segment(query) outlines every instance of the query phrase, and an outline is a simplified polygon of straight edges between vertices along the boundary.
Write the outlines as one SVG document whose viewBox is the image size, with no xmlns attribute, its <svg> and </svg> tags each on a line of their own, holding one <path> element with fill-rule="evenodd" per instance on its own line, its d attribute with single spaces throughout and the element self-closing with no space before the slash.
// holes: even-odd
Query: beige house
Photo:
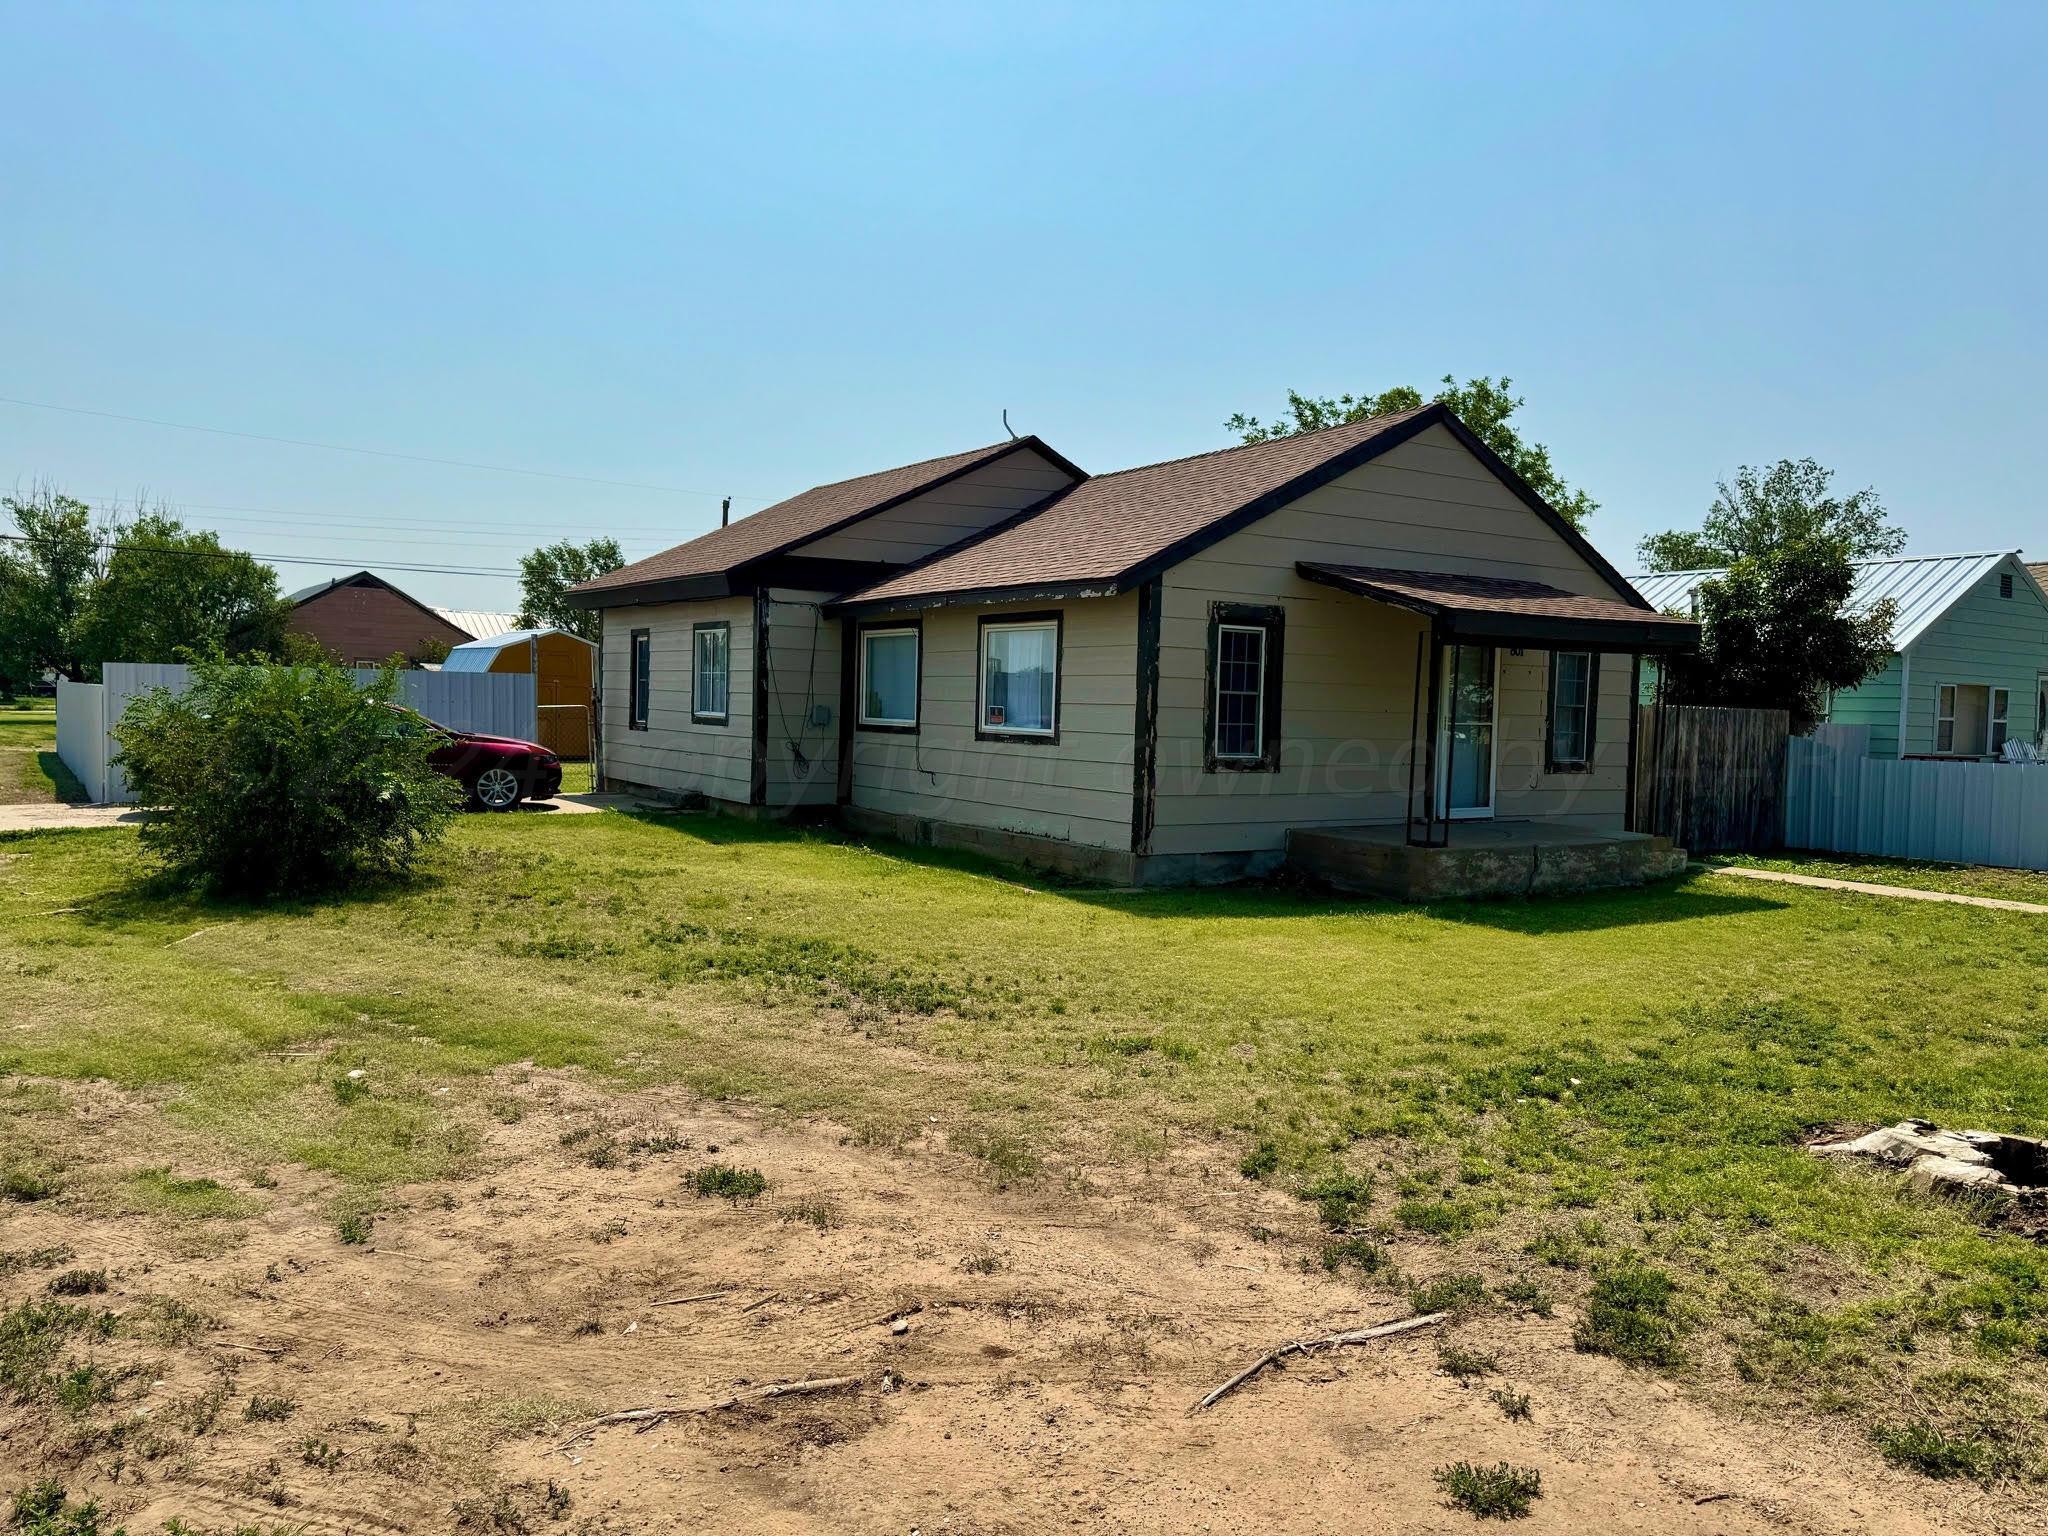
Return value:
<svg viewBox="0 0 2048 1536">
<path fill-rule="evenodd" d="M 1635 677 L 1640 655 L 1696 643 L 1696 626 L 1654 611 L 1602 557 L 1443 406 L 1434 405 L 1337 428 L 1091 477 L 1033 437 L 821 487 L 577 589 L 604 616 L 602 770 L 607 781 L 774 814 L 827 810 L 855 829 L 915 842 L 968 847 L 1120 883 L 1172 883 L 1271 871 L 1291 856 L 1337 884 L 1408 895 L 1604 883 L 1664 873 L 1675 851 L 1630 829 Z"/>
</svg>

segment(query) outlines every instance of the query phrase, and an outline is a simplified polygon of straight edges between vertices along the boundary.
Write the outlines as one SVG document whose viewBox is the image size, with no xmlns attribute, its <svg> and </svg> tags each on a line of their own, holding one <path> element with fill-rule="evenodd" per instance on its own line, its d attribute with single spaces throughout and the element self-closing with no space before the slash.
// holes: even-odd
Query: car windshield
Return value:
<svg viewBox="0 0 2048 1536">
<path fill-rule="evenodd" d="M 454 739 L 454 733 L 447 728 L 409 708 L 393 704 L 386 704 L 386 708 L 407 722 L 425 729 L 429 734 L 448 740 Z"/>
</svg>

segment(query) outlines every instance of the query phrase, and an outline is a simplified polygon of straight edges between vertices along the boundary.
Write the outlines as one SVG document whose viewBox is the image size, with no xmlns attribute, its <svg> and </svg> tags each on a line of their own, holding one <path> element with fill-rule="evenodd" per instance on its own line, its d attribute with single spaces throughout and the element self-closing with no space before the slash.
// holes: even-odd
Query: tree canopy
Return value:
<svg viewBox="0 0 2048 1536">
<path fill-rule="evenodd" d="M 25 496 L 0 499 L 17 532 L 0 552 L 0 688 L 15 688 L 49 671 L 74 680 L 91 679 L 106 661 L 170 662 L 202 655 L 275 655 L 280 647 L 286 610 L 274 570 L 244 553 L 223 548 L 216 534 L 188 529 L 165 508 L 96 522 L 90 505 L 44 486 Z"/>
<path fill-rule="evenodd" d="M 625 563 L 617 540 L 601 536 L 581 545 L 565 540 L 537 549 L 521 558 L 522 604 L 517 618 L 521 628 L 552 627 L 566 630 L 594 642 L 601 636 L 601 614 L 569 605 L 564 596 L 570 587 L 617 569 Z"/>
<path fill-rule="evenodd" d="M 1469 429 L 1567 520 L 1580 529 L 1599 505 L 1585 491 L 1570 487 L 1556 472 L 1547 446 L 1526 440 L 1510 421 L 1525 401 L 1512 393 L 1512 379 L 1481 376 L 1460 384 L 1448 373 L 1427 401 L 1445 403 Z M 1286 415 L 1269 423 L 1241 412 L 1230 417 L 1224 425 L 1248 444 L 1309 432 L 1418 407 L 1427 402 L 1420 390 L 1403 384 L 1378 393 L 1315 397 L 1288 390 Z"/>
<path fill-rule="evenodd" d="M 1699 531 L 1673 530 L 1644 537 L 1637 550 L 1652 571 L 1678 571 L 1728 567 L 1796 542 L 1829 541 L 1842 545 L 1851 560 L 1893 556 L 1905 549 L 1906 532 L 1890 523 L 1876 491 L 1869 487 L 1842 498 L 1829 494 L 1833 473 L 1810 458 L 1783 459 L 1765 469 L 1742 465 L 1732 481 L 1721 481 Z"/>
<path fill-rule="evenodd" d="M 1724 575 L 1703 581 L 1696 589 L 1697 615 L 1703 630 L 1699 651 L 1675 655 L 1668 664 L 1667 696 L 1672 703 L 1786 709 L 1795 735 L 1805 733 L 1824 716 L 1828 692 L 1854 688 L 1886 667 L 1892 653 L 1890 634 L 1897 607 L 1889 598 L 1859 615 L 1846 610 L 1856 572 L 1845 540 L 1811 537 L 1788 540 L 1731 561 Z"/>
</svg>

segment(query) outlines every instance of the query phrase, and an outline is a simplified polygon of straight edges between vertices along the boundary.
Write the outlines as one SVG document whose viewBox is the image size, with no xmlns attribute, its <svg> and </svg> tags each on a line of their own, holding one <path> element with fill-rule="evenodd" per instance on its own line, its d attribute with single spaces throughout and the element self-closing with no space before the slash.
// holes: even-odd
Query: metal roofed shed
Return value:
<svg viewBox="0 0 2048 1536">
<path fill-rule="evenodd" d="M 471 641 L 452 648 L 440 669 L 445 672 L 535 674 L 538 742 L 566 760 L 583 760 L 591 756 L 596 646 L 564 629 L 514 629 L 489 638 Z"/>
<path fill-rule="evenodd" d="M 472 640 L 492 639 L 519 628 L 516 613 L 495 611 L 469 610 L 436 607 L 433 611 L 450 624 L 466 633 Z"/>
</svg>

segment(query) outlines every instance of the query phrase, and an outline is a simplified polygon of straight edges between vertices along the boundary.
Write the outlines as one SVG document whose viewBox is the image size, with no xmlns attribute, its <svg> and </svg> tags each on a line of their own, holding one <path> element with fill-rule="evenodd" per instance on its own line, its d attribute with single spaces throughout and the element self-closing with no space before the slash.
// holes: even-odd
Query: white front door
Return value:
<svg viewBox="0 0 2048 1536">
<path fill-rule="evenodd" d="M 1452 644 L 1444 649 L 1442 689 L 1443 705 L 1438 741 L 1438 796 L 1449 817 L 1456 820 L 1492 817 L 1494 806 L 1498 652 L 1492 646 Z"/>
</svg>

